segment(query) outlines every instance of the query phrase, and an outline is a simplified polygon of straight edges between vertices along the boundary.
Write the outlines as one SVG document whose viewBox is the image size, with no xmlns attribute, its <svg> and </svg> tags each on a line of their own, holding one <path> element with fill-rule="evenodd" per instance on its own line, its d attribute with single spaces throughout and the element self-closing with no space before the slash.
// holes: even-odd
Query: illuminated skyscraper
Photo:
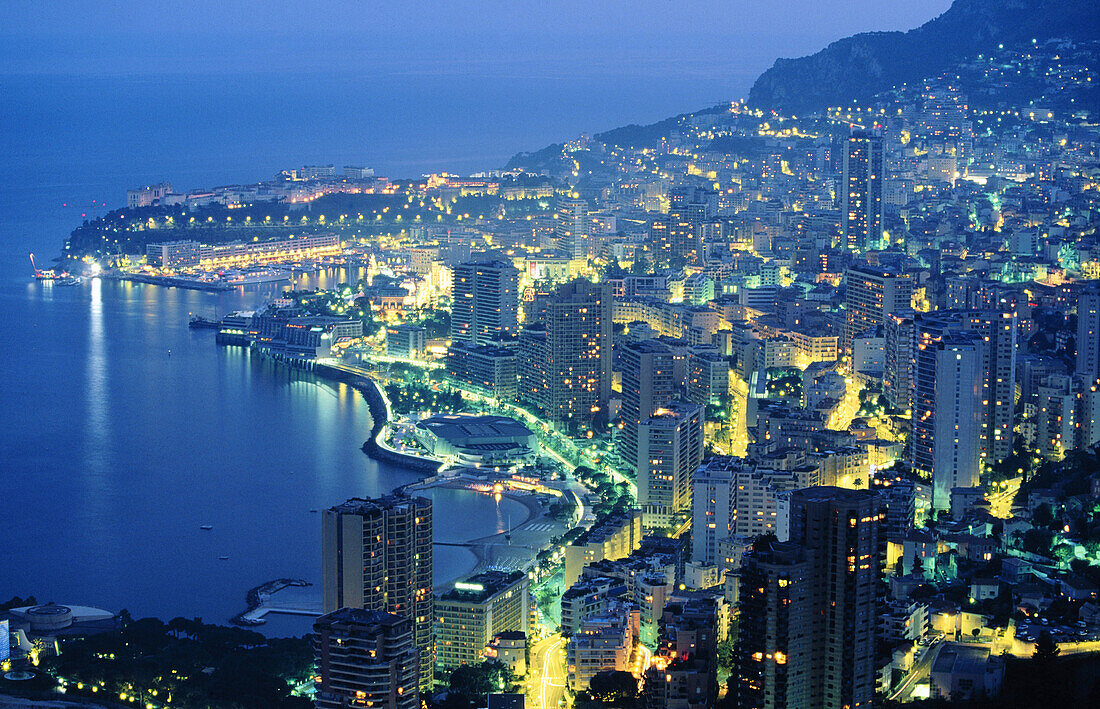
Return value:
<svg viewBox="0 0 1100 709">
<path fill-rule="evenodd" d="M 871 709 L 878 674 L 876 661 L 882 573 L 886 547 L 884 502 L 876 492 L 822 486 L 793 491 L 785 500 L 787 508 L 779 540 L 763 536 L 745 557 L 741 570 L 739 635 L 734 657 L 738 666 L 737 705 L 744 708 Z"/>
<path fill-rule="evenodd" d="M 628 467 L 635 468 L 638 448 L 638 429 L 641 423 L 675 398 L 674 357 L 672 350 L 667 344 L 654 340 L 644 340 L 626 344 L 621 351 L 622 371 L 622 405 L 620 411 L 621 429 L 618 440 L 618 452 Z"/>
<path fill-rule="evenodd" d="M 977 332 L 961 330 L 924 329 L 919 331 L 915 356 L 912 425 L 909 441 L 909 461 L 913 470 L 930 478 L 933 482 L 932 505 L 935 510 L 950 509 L 951 490 L 956 487 L 974 487 L 979 483 L 983 412 L 984 408 L 982 397 L 987 344 Z"/>
<path fill-rule="evenodd" d="M 557 201 L 557 207 L 555 215 L 557 249 L 565 254 L 569 259 L 582 260 L 587 259 L 589 254 L 590 228 L 588 216 L 588 202 L 574 193 L 568 196 L 559 197 Z"/>
<path fill-rule="evenodd" d="M 913 288 L 910 276 L 889 269 L 863 264 L 855 264 L 847 270 L 845 280 L 846 294 L 845 298 L 846 318 L 842 347 L 845 351 L 850 351 L 852 339 L 884 324 L 885 316 L 910 309 Z"/>
<path fill-rule="evenodd" d="M 453 285 L 453 302 L 451 320 L 451 337 L 454 342 L 468 342 L 480 345 L 497 344 L 515 335 L 518 330 L 519 295 L 518 290 L 519 272 L 511 263 L 496 260 L 461 263 L 454 268 Z"/>
<path fill-rule="evenodd" d="M 376 499 L 352 499 L 323 512 L 322 551 L 323 608 L 326 613 L 348 608 L 390 612 L 406 618 L 412 623 L 413 645 L 419 649 L 419 686 L 424 692 L 432 690 L 434 642 L 433 638 L 434 600 L 432 589 L 432 503 L 430 499 L 395 495 Z"/>
<path fill-rule="evenodd" d="M 677 401 L 669 404 L 641 423 L 638 430 L 638 451 L 636 457 L 638 497 L 638 506 L 642 509 L 643 525 L 648 528 L 669 526 L 681 518 L 686 521 L 690 516 L 692 504 L 692 477 L 702 461 L 704 441 L 703 431 L 704 419 L 703 408 L 699 405 Z"/>
<path fill-rule="evenodd" d="M 885 167 L 884 144 L 882 136 L 866 131 L 856 131 L 845 141 L 841 195 L 842 237 L 844 246 L 849 250 L 858 251 L 881 248 L 883 239 L 883 186 L 885 179 Z"/>
<path fill-rule="evenodd" d="M 557 287 L 545 300 L 544 326 L 526 331 L 520 337 L 520 396 L 539 407 L 550 421 L 576 431 L 587 429 L 597 421 L 607 422 L 607 408 L 611 387 L 611 347 L 612 311 L 610 287 L 606 284 L 594 284 L 582 278 Z"/>
<path fill-rule="evenodd" d="M 1076 360 L 1076 374 L 1090 384 L 1096 381 L 1100 375 L 1100 284 L 1093 282 L 1079 295 L 1077 309 Z"/>
<path fill-rule="evenodd" d="M 314 624 L 313 642 L 318 676 L 314 701 L 317 709 L 341 709 L 354 706 L 375 707 L 383 709 L 416 709 L 420 706 L 418 687 L 418 651 L 414 641 L 413 624 L 406 617 L 384 612 L 349 608 L 343 608 L 320 617 Z"/>
</svg>

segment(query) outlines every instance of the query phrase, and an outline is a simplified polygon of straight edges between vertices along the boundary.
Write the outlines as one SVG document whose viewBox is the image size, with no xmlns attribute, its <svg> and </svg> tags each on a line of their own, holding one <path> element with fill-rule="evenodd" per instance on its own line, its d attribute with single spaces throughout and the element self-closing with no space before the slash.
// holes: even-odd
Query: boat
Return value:
<svg viewBox="0 0 1100 709">
<path fill-rule="evenodd" d="M 191 316 L 189 323 L 189 328 L 194 329 L 218 329 L 220 326 L 220 322 L 216 320 L 212 320 L 201 316 Z"/>
<path fill-rule="evenodd" d="M 54 284 L 58 286 L 75 286 L 83 284 L 83 279 L 79 276 L 63 276 L 54 280 Z"/>
<path fill-rule="evenodd" d="M 58 273 L 54 268 L 46 269 L 39 269 L 35 263 L 33 253 L 29 253 L 29 256 L 32 267 L 33 275 L 35 279 L 43 281 L 52 281 L 56 279 L 68 277 L 68 273 L 64 272 Z"/>
<path fill-rule="evenodd" d="M 229 271 L 222 274 L 222 281 L 229 286 L 238 286 L 287 281 L 291 279 L 290 271 L 280 268 L 265 268 L 242 271 Z"/>
<path fill-rule="evenodd" d="M 208 531 L 213 529 L 213 525 L 201 525 L 199 529 L 204 530 Z"/>
<path fill-rule="evenodd" d="M 225 561 L 229 560 L 229 556 L 221 556 L 220 555 L 219 560 Z"/>
</svg>

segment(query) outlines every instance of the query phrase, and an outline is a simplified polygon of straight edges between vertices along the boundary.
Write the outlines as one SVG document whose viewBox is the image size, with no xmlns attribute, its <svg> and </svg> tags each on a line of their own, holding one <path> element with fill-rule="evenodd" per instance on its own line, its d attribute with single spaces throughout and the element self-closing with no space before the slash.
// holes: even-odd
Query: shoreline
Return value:
<svg viewBox="0 0 1100 709">
<path fill-rule="evenodd" d="M 539 498 L 532 494 L 519 494 L 514 491 L 504 490 L 498 494 L 524 506 L 526 517 L 510 526 L 508 530 L 454 542 L 433 542 L 433 546 L 445 546 L 462 548 L 470 552 L 474 558 L 473 563 L 467 570 L 453 577 L 437 582 L 433 581 L 433 592 L 447 588 L 459 579 L 502 566 L 501 556 L 505 566 L 530 563 L 555 534 L 565 533 L 569 527 L 551 518 Z M 372 425 L 369 437 L 362 447 L 363 452 L 374 460 L 402 466 L 425 475 L 424 479 L 394 488 L 391 492 L 409 494 L 438 487 L 477 494 L 481 492 L 470 487 L 471 479 L 463 476 L 440 477 L 441 462 L 396 451 L 380 443 L 391 414 L 390 407 L 378 382 L 370 376 L 319 362 L 311 371 L 320 377 L 347 384 L 362 394 L 370 410 Z M 532 532 L 523 534 L 521 540 L 508 539 L 527 525 L 542 525 L 541 533 Z M 526 538 L 537 534 L 537 538 Z"/>
</svg>

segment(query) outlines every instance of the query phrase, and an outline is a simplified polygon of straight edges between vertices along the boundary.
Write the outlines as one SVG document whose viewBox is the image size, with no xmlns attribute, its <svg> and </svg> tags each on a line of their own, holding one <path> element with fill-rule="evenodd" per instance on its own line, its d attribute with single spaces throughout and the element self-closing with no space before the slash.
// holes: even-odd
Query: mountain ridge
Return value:
<svg viewBox="0 0 1100 709">
<path fill-rule="evenodd" d="M 942 73 L 960 61 L 1004 45 L 1010 47 L 1057 38 L 1079 41 L 1100 38 L 1100 3 L 1066 0 L 956 0 L 944 13 L 916 28 L 903 32 L 870 32 L 853 35 L 836 41 L 814 54 L 795 59 L 779 59 L 754 82 L 747 103 L 756 108 L 796 114 L 858 102 L 894 86 Z"/>
</svg>

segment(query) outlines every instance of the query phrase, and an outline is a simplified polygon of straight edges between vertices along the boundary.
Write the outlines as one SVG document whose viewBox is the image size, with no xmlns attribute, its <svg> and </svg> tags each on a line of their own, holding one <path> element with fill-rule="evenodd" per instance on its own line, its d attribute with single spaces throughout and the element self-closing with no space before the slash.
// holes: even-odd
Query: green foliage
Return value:
<svg viewBox="0 0 1100 709">
<path fill-rule="evenodd" d="M 456 708 L 465 707 L 473 708 L 483 706 L 487 695 L 492 692 L 511 692 L 516 686 L 516 678 L 509 668 L 495 660 L 490 660 L 477 665 L 463 665 L 454 670 L 449 679 L 449 690 L 451 694 L 448 698 L 447 706 Z"/>
<path fill-rule="evenodd" d="M 1033 657 L 1039 667 L 1042 668 L 1048 667 L 1055 659 L 1059 655 L 1060 651 L 1053 639 L 1049 630 L 1043 630 L 1036 642 L 1035 649 Z"/>
<path fill-rule="evenodd" d="M 308 638 L 267 639 L 256 632 L 239 628 L 203 624 L 199 619 L 176 618 L 167 623 L 154 618 L 125 620 L 119 630 L 62 642 L 62 654 L 45 660 L 47 668 L 56 675 L 84 683 L 86 687 L 102 682 L 107 694 L 124 692 L 133 696 L 145 696 L 154 689 L 159 697 L 171 696 L 173 707 L 206 707 L 213 702 L 219 706 L 249 708 L 274 707 L 278 708 L 309 707 L 308 700 L 290 695 L 290 682 L 303 681 L 312 674 L 313 658 Z M 96 696 L 87 689 L 82 691 L 70 684 L 68 693 Z"/>
<path fill-rule="evenodd" d="M 401 385 L 390 383 L 385 385 L 384 390 L 393 410 L 400 414 L 407 414 L 416 411 L 425 411 L 454 413 L 468 411 L 470 407 L 462 398 L 458 392 L 441 389 L 437 391 L 430 386 L 417 382 L 411 382 Z"/>
<path fill-rule="evenodd" d="M 606 671 L 595 674 L 591 679 L 589 689 L 578 695 L 576 706 L 580 709 L 594 709 L 598 707 L 615 707 L 625 709 L 639 708 L 643 705 L 639 695 L 638 680 L 628 672 L 618 671 Z"/>
</svg>

